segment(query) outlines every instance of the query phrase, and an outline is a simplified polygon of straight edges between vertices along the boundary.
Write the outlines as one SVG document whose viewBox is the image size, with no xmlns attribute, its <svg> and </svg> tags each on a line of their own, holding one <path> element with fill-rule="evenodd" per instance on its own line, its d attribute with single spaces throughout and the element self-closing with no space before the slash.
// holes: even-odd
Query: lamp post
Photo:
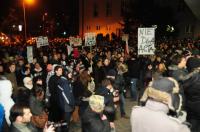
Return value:
<svg viewBox="0 0 200 132">
<path fill-rule="evenodd" d="M 25 43 L 27 40 L 27 29 L 26 16 L 26 4 L 29 4 L 30 5 L 34 3 L 34 0 L 23 0 L 22 4 L 23 6 L 23 11 L 24 25 L 24 33 Z"/>
<path fill-rule="evenodd" d="M 26 22 L 26 13 L 25 0 L 23 0 L 23 10 L 24 24 L 24 34 L 25 44 L 27 40 L 27 35 Z"/>
</svg>

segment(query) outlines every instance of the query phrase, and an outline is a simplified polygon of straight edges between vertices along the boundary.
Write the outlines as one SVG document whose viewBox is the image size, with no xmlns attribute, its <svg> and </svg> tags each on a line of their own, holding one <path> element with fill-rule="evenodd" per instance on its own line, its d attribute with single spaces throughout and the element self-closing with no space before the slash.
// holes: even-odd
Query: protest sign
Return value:
<svg viewBox="0 0 200 132">
<path fill-rule="evenodd" d="M 85 33 L 85 46 L 92 46 L 96 45 L 96 34 L 94 33 Z"/>
<path fill-rule="evenodd" d="M 70 46 L 75 46 L 73 47 L 80 46 L 82 45 L 82 41 L 81 37 L 69 37 Z"/>
<path fill-rule="evenodd" d="M 32 63 L 33 61 L 33 50 L 32 46 L 27 46 L 27 57 L 28 63 Z"/>
<path fill-rule="evenodd" d="M 138 55 L 154 55 L 155 47 L 155 28 L 138 28 Z"/>
<path fill-rule="evenodd" d="M 45 46 L 49 45 L 48 38 L 46 37 L 40 36 L 36 38 L 37 49 L 38 48 L 44 46 Z"/>
</svg>

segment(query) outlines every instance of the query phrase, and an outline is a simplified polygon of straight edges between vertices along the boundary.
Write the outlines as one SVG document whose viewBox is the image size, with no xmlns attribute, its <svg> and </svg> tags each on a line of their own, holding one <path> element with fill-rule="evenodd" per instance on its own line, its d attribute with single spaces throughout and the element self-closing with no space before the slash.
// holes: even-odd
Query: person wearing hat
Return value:
<svg viewBox="0 0 200 132">
<path fill-rule="evenodd" d="M 104 97 L 99 95 L 92 95 L 89 99 L 89 106 L 84 113 L 81 119 L 83 127 L 82 125 L 82 128 L 83 132 L 110 132 L 111 130 L 109 123 L 106 116 L 103 113 L 102 115 L 104 108 Z"/>
<path fill-rule="evenodd" d="M 189 73 L 185 78 L 188 78 L 184 81 L 183 86 L 185 94 L 186 102 L 185 106 L 187 113 L 187 121 L 191 123 L 192 125 L 191 131 L 194 132 L 199 132 L 200 130 L 200 94 L 200 59 L 195 57 L 190 57 L 186 63 L 187 69 Z"/>
<path fill-rule="evenodd" d="M 169 111 L 171 110 L 175 112 L 176 113 L 180 113 L 181 105 L 181 97 L 179 93 L 179 87 L 177 81 L 172 78 L 163 77 L 159 77 L 150 82 L 148 87 L 146 89 L 140 101 L 145 102 L 145 106 L 137 106 L 133 107 L 131 114 L 131 119 L 130 117 L 131 122 L 132 132 L 185 132 L 190 132 L 190 129 L 183 123 L 185 119 L 180 120 L 181 116 L 178 117 L 180 118 L 175 118 L 168 115 Z"/>
<path fill-rule="evenodd" d="M 125 108 L 125 98 L 124 93 L 125 89 L 125 85 L 124 72 L 125 74 L 128 70 L 127 66 L 126 65 L 122 63 L 118 63 L 117 66 L 117 73 L 115 81 L 115 83 L 119 92 L 119 96 L 120 100 L 119 98 L 120 113 L 122 118 L 130 118 L 126 115 Z"/>
<path fill-rule="evenodd" d="M 117 93 L 116 90 L 114 90 L 113 86 L 110 79 L 107 78 L 103 80 L 101 86 L 102 84 L 102 86 L 96 89 L 95 94 L 98 95 L 103 96 L 104 98 L 104 103 L 106 107 L 105 108 L 104 113 L 107 117 L 109 122 L 110 122 L 110 125 L 113 130 L 115 129 L 115 125 L 114 123 L 116 112 L 115 103 L 119 101 L 118 91 Z"/>
</svg>

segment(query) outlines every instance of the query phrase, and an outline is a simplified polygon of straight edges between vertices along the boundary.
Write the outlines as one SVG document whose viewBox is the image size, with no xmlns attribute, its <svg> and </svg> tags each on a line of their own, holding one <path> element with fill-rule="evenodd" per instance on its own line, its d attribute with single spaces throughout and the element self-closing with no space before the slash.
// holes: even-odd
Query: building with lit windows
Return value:
<svg viewBox="0 0 200 132">
<path fill-rule="evenodd" d="M 103 33 L 103 35 L 114 33 L 118 35 L 120 34 L 122 27 L 121 23 L 123 22 L 122 13 L 123 7 L 125 4 L 126 0 L 79 0 L 79 35 L 81 36 L 89 32 L 95 32 L 96 34 L 101 33 Z"/>
</svg>

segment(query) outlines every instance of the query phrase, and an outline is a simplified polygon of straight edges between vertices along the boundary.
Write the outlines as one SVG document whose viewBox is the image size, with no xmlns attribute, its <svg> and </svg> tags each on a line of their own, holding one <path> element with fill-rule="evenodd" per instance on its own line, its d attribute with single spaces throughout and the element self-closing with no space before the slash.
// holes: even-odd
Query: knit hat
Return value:
<svg viewBox="0 0 200 132">
<path fill-rule="evenodd" d="M 200 67 L 200 59 L 195 57 L 191 57 L 187 60 L 186 67 L 187 65 L 187 70 L 190 72 L 194 70 L 196 68 Z"/>
<path fill-rule="evenodd" d="M 158 77 L 160 78 L 156 79 L 149 83 L 149 85 L 146 89 L 141 99 L 142 102 L 145 102 L 150 98 L 156 101 L 161 102 L 168 105 L 169 109 L 170 109 L 174 111 L 179 112 L 181 108 L 182 104 L 182 98 L 179 94 L 179 87 L 177 81 L 175 79 L 168 77 Z"/>
<path fill-rule="evenodd" d="M 108 71 L 107 76 L 114 76 L 114 78 L 117 74 L 117 72 L 113 69 L 112 69 Z"/>
<path fill-rule="evenodd" d="M 24 86 L 29 89 L 31 90 L 33 88 L 33 84 L 29 84 L 27 83 L 33 80 L 29 77 L 25 77 L 23 80 Z"/>
<path fill-rule="evenodd" d="M 105 107 L 104 102 L 104 97 L 99 95 L 92 95 L 89 99 L 89 105 L 91 108 L 93 110 L 98 113 L 102 112 L 104 109 L 104 105 Z"/>
</svg>

